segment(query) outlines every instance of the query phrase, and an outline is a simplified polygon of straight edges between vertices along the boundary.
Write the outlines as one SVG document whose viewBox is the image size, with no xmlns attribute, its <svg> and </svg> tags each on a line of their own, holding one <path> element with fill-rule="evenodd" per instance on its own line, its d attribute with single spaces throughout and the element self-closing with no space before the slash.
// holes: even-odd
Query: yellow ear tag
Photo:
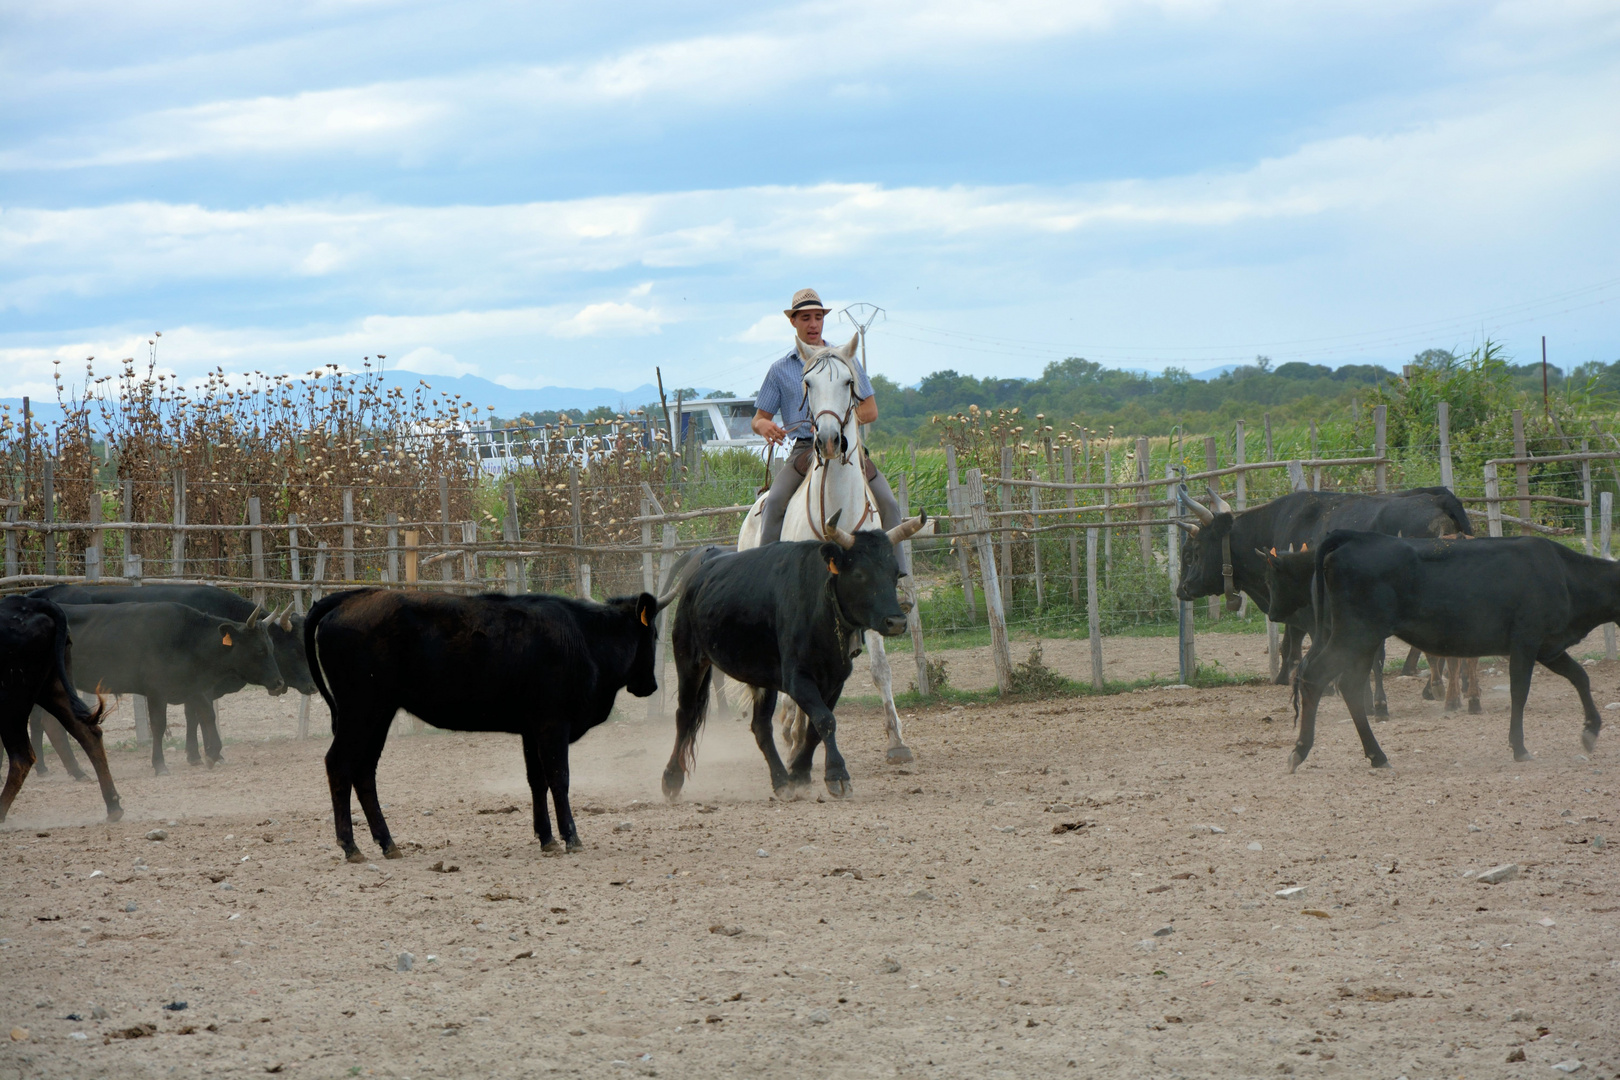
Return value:
<svg viewBox="0 0 1620 1080">
<path fill-rule="evenodd" d="M 232 640 L 229 633 L 227 632 L 223 635 L 222 644 L 226 646 L 232 646 Z"/>
<path fill-rule="evenodd" d="M 640 620 L 643 626 L 650 626 L 650 621 L 645 609 L 643 609 L 640 614 Z"/>
<path fill-rule="evenodd" d="M 827 564 L 830 572 L 834 575 L 838 575 L 839 571 L 833 559 L 829 559 Z"/>
</svg>

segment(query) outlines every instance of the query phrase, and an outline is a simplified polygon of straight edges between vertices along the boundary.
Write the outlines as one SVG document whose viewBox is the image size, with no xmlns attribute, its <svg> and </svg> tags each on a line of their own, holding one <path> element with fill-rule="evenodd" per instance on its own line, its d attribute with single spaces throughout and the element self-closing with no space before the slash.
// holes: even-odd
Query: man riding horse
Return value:
<svg viewBox="0 0 1620 1080">
<path fill-rule="evenodd" d="M 780 540 L 787 505 L 809 470 L 812 451 L 814 420 L 807 409 L 804 386 L 805 364 L 797 345 L 771 367 L 757 396 L 752 429 L 774 446 L 794 436 L 784 464 L 772 482 L 763 507 L 760 544 Z M 784 311 L 800 341 L 817 349 L 826 346 L 822 334 L 827 311 L 815 289 L 805 288 L 795 293 L 789 308 Z M 890 486 L 862 447 L 865 480 L 885 531 L 895 527 L 903 518 Z M 872 423 L 878 418 L 878 406 L 868 376 L 858 364 L 851 364 L 856 382 L 854 417 L 862 424 Z M 779 413 L 784 423 L 777 425 L 772 416 Z M 907 573 L 909 568 L 902 564 L 901 573 Z"/>
</svg>

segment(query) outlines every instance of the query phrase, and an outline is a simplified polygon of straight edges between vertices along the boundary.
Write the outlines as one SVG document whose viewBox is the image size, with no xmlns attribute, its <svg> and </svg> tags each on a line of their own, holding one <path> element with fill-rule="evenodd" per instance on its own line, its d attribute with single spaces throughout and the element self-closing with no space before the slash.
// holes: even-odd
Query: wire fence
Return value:
<svg viewBox="0 0 1620 1080">
<path fill-rule="evenodd" d="M 290 604 L 300 612 L 325 592 L 358 585 L 472 592 L 546 592 L 595 597 L 664 590 L 678 553 L 709 543 L 731 544 L 768 475 L 765 463 L 744 452 L 709 457 L 692 441 L 671 451 L 666 432 L 631 424 L 587 454 L 535 454 L 519 468 L 491 477 L 476 456 L 442 447 L 417 459 L 439 464 L 437 475 L 337 477 L 334 484 L 308 472 L 271 479 L 199 478 L 183 467 L 162 478 L 121 476 L 108 455 L 43 452 L 3 476 L 5 564 L 0 591 L 15 592 L 59 582 L 204 582 L 232 588 L 271 607 Z M 1452 488 L 1488 535 L 1536 532 L 1608 554 L 1613 494 L 1620 489 L 1620 450 L 1589 450 L 1589 440 L 1566 440 L 1568 452 L 1532 454 L 1520 438 L 1509 455 L 1456 467 L 1442 408 L 1435 440 L 1389 451 L 1380 407 L 1371 411 L 1364 444 L 1341 437 L 1325 450 L 1314 426 L 1279 439 L 1266 423 L 1262 441 L 1240 421 L 1222 435 L 1121 439 L 1094 435 L 997 439 L 991 425 L 947 431 L 943 448 L 884 452 L 878 460 L 908 510 L 927 510 L 939 523 L 937 535 L 912 540 L 915 688 L 924 697 L 945 689 L 927 651 L 989 645 L 1001 691 L 1014 688 L 1011 638 L 1088 637 L 1090 668 L 1062 675 L 1101 687 L 1109 682 L 1105 636 L 1177 635 L 1181 682 L 1199 678 L 1195 634 L 1217 627 L 1263 631 L 1263 615 L 1177 601 L 1179 540 L 1175 486 L 1185 481 L 1197 495 L 1212 486 L 1239 511 L 1295 490 L 1371 492 L 1440 485 Z"/>
</svg>

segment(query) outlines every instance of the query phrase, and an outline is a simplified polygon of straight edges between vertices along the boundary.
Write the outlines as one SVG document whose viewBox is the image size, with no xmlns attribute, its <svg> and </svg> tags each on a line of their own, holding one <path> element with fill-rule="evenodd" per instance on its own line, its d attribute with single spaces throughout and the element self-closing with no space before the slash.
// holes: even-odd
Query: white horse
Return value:
<svg viewBox="0 0 1620 1080">
<path fill-rule="evenodd" d="M 854 367 L 858 336 L 841 348 L 796 343 L 803 366 L 806 400 L 815 430 L 809 472 L 787 506 L 781 537 L 782 541 L 825 540 L 820 523 L 835 520 L 849 532 L 882 527 L 875 503 L 866 484 L 859 422 L 854 417 L 856 401 Z M 889 742 L 885 757 L 892 764 L 912 762 L 913 754 L 903 741 L 900 718 L 894 703 L 891 669 L 881 635 L 869 630 L 865 635 L 873 682 L 883 699 Z M 778 713 L 790 757 L 797 755 L 807 735 L 809 718 L 784 695 Z M 744 520 L 737 542 L 738 550 L 760 546 L 765 495 L 761 494 Z"/>
</svg>

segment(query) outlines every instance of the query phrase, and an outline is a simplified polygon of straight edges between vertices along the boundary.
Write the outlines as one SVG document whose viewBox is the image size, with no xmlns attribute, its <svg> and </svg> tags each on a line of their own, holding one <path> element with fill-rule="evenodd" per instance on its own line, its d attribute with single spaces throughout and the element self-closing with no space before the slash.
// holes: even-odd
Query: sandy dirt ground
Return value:
<svg viewBox="0 0 1620 1080">
<path fill-rule="evenodd" d="M 1325 708 L 1314 755 L 1291 777 L 1288 690 L 1272 686 L 1146 691 L 1096 698 L 930 709 L 906 717 L 915 764 L 886 767 L 880 719 L 871 710 L 844 709 L 840 735 L 857 787 L 852 801 L 776 803 L 745 725 L 711 717 L 685 802 L 666 806 L 657 789 L 673 733 L 637 703 L 574 746 L 574 791 L 586 850 L 573 856 L 540 856 L 516 738 L 436 733 L 390 739 L 378 784 L 406 859 L 351 866 L 334 846 L 320 740 L 288 740 L 297 699 L 241 695 L 224 705 L 227 765 L 202 770 L 171 751 L 172 776 L 156 778 L 133 748 L 112 755 L 129 816 L 107 826 L 94 787 L 54 773 L 29 780 L 0 835 L 0 1077 L 310 1076 L 878 1077 L 1182 1076 L 1537 1077 L 1579 1061 L 1582 1077 L 1620 1073 L 1620 807 L 1609 731 L 1591 758 L 1579 753 L 1577 701 L 1565 682 L 1538 671 L 1526 731 L 1537 761 L 1515 765 L 1506 746 L 1507 693 L 1487 690 L 1484 716 L 1444 716 L 1411 679 L 1390 681 L 1393 718 L 1376 730 L 1398 771 L 1369 771 L 1340 704 Z M 1620 664 L 1591 666 L 1600 705 L 1619 698 Z M 1509 862 L 1522 868 L 1512 880 L 1484 885 L 1473 875 Z M 1153 650 L 1173 641 L 1110 642 L 1110 656 Z M 1263 666 L 1262 638 L 1228 649 Z"/>
</svg>

